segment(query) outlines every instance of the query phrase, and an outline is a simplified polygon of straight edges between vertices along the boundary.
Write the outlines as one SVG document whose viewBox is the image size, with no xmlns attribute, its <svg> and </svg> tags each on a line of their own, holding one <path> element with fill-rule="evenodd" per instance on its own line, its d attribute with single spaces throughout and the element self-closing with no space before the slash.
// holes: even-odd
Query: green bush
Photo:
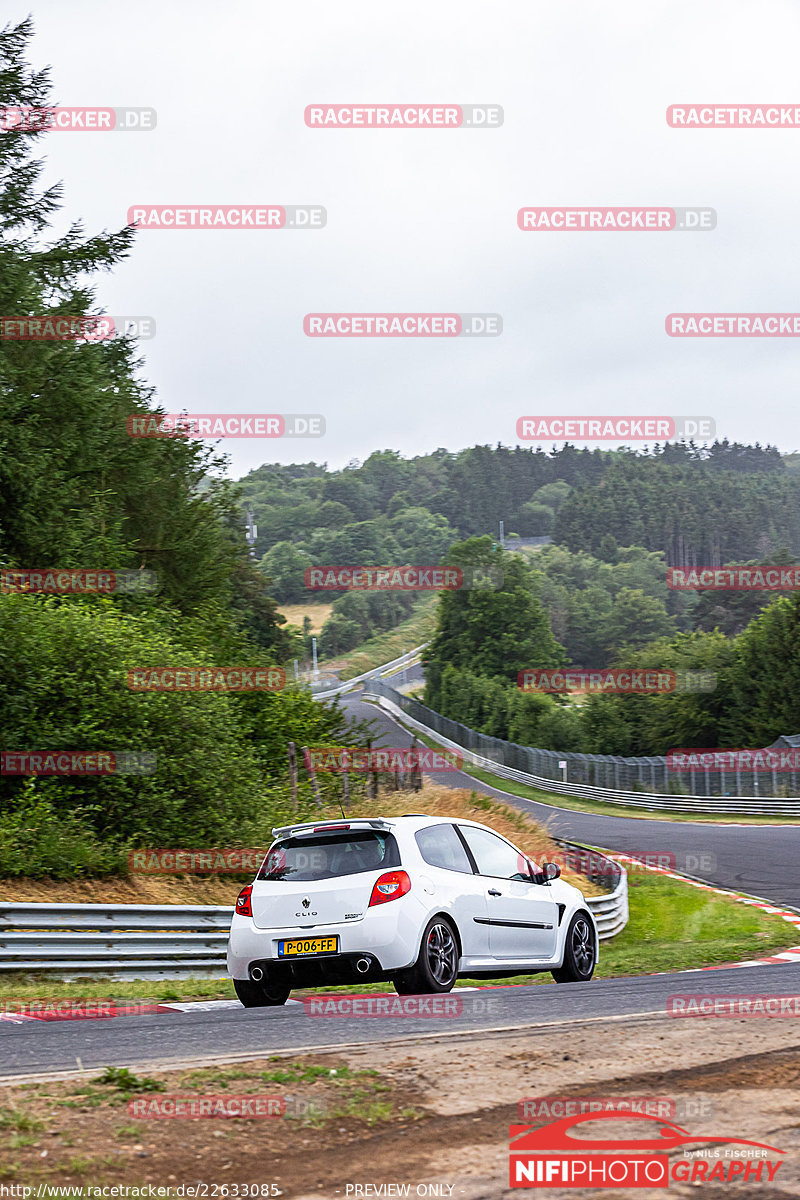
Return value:
<svg viewBox="0 0 800 1200">
<path fill-rule="evenodd" d="M 54 793 L 59 781 L 52 779 L 29 779 L 24 781 L 21 794 L 12 808 L 0 812 L 0 877 L 24 876 L 64 878 L 112 874 L 124 868 L 122 858 L 113 844 L 101 842 L 77 812 L 56 813 L 48 793 Z"/>
<path fill-rule="evenodd" d="M 247 844 L 258 832 L 267 837 L 276 811 L 281 808 L 287 773 L 286 744 L 291 739 L 299 746 L 345 740 L 346 719 L 338 707 L 320 704 L 302 690 L 240 695 L 199 692 L 134 692 L 126 685 L 127 672 L 135 668 L 198 668 L 229 665 L 212 654 L 201 624 L 182 623 L 177 629 L 168 610 L 135 616 L 121 612 L 112 600 L 61 599 L 0 594 L 0 745 L 8 751 L 136 751 L 154 754 L 157 767 L 152 774 L 40 777 L 35 782 L 6 774 L 0 778 L 0 852 L 10 871 L 19 857 L 28 857 L 26 873 L 59 873 L 58 866 L 70 861 L 74 873 L 108 869 L 121 846 L 202 846 Z M 247 658 L 237 657 L 236 666 L 267 665 L 264 655 L 251 648 Z"/>
</svg>

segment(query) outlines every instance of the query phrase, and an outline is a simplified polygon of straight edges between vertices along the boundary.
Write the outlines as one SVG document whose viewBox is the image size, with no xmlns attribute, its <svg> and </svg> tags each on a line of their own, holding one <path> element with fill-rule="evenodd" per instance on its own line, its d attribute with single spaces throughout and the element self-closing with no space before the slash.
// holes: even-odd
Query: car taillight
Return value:
<svg viewBox="0 0 800 1200">
<path fill-rule="evenodd" d="M 375 882 L 369 903 L 370 907 L 388 902 L 408 893 L 411 888 L 411 882 L 407 873 L 402 870 L 383 873 Z"/>
<path fill-rule="evenodd" d="M 243 888 L 236 899 L 235 910 L 236 914 L 252 918 L 251 896 L 253 885 L 251 884 Z"/>
</svg>

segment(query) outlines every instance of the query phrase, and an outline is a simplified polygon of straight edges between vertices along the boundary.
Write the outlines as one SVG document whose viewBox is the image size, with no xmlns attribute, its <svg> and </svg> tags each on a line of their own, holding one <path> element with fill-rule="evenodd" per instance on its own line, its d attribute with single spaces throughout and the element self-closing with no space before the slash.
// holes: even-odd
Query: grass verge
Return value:
<svg viewBox="0 0 800 1200">
<path fill-rule="evenodd" d="M 344 681 L 399 657 L 430 639 L 435 631 L 437 595 L 420 600 L 411 616 L 391 630 L 374 636 L 345 654 L 334 659 L 325 661 L 322 665 L 339 670 L 340 679 Z"/>
</svg>

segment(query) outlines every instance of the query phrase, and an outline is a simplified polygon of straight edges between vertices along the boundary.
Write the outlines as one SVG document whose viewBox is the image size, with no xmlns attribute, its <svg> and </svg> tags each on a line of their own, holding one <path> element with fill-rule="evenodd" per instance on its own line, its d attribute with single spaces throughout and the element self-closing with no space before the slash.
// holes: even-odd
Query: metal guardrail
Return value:
<svg viewBox="0 0 800 1200">
<path fill-rule="evenodd" d="M 396 668 L 411 665 L 428 643 L 424 643 L 399 657 L 352 678 L 331 689 L 321 690 L 312 690 L 315 699 L 326 699 L 345 692 L 368 680 L 378 678 L 382 675 Z"/>
<path fill-rule="evenodd" d="M 620 806 L 679 813 L 710 814 L 741 814 L 787 816 L 800 816 L 800 796 L 783 799 L 745 795 L 687 795 L 607 788 L 588 784 L 572 783 L 519 770 L 499 761 L 505 746 L 509 751 L 530 749 L 496 739 L 461 726 L 469 734 L 487 744 L 497 747 L 498 758 L 489 758 L 446 736 L 434 727 L 410 715 L 409 708 L 428 714 L 442 724 L 458 725 L 377 680 L 377 690 L 364 692 L 364 699 L 376 700 L 380 706 L 407 725 L 431 738 L 440 745 L 458 751 L 467 762 L 501 778 L 513 780 L 547 792 L 578 797 Z M 569 760 L 570 756 L 566 753 L 536 751 Z M 606 762 L 613 763 L 614 759 L 606 755 Z"/>
<path fill-rule="evenodd" d="M 0 971 L 55 972 L 70 975 L 110 975 L 118 977 L 179 976 L 225 971 L 227 941 L 233 907 L 220 906 L 53 904 L 0 902 Z M 600 939 L 604 941 L 620 931 L 628 920 L 627 875 L 622 867 L 614 891 L 601 897 L 591 897 L 586 901 L 597 920 Z"/>
<path fill-rule="evenodd" d="M 627 881 L 627 875 L 624 875 L 618 885 L 616 890 L 607 897 L 591 897 L 587 899 L 587 904 L 595 918 L 597 924 L 599 940 L 603 941 L 610 940 L 626 926 L 629 916 Z"/>
<path fill-rule="evenodd" d="M 614 884 L 613 889 L 604 895 L 595 897 L 587 897 L 587 905 L 595 918 L 600 942 L 609 940 L 622 930 L 628 922 L 629 916 L 628 883 L 626 869 L 612 857 L 605 855 L 600 851 L 580 844 L 557 839 L 559 844 L 569 850 L 578 852 L 578 862 L 582 853 L 589 855 L 589 864 L 604 865 L 603 872 L 593 869 L 585 872 L 587 878 L 605 887 L 611 879 Z"/>
<path fill-rule="evenodd" d="M 54 971 L 82 975 L 127 975 L 137 978 L 155 974 L 177 976 L 225 969 L 225 952 L 233 908 L 218 906 L 190 906 L 0 903 L 0 971 Z"/>
</svg>

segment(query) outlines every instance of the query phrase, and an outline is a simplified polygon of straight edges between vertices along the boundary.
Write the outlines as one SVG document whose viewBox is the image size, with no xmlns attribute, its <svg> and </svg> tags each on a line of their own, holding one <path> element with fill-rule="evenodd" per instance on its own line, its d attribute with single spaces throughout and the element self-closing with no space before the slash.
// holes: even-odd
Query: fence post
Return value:
<svg viewBox="0 0 800 1200">
<path fill-rule="evenodd" d="M 322 801 L 318 782 L 312 757 L 309 753 L 307 747 L 302 747 L 304 758 L 312 786 L 313 793 L 316 804 L 321 807 Z"/>
<path fill-rule="evenodd" d="M 298 775 L 295 743 L 291 740 L 288 744 L 288 751 L 289 769 L 293 808 L 298 808 Z"/>
<path fill-rule="evenodd" d="M 419 754 L 416 736 L 412 740 L 411 749 L 413 753 L 409 775 L 409 784 L 412 791 L 419 792 L 422 788 L 422 774 L 419 762 Z"/>
<path fill-rule="evenodd" d="M 367 766 L 365 782 L 365 795 L 366 799 L 376 799 L 379 793 L 378 776 L 377 770 L 374 770 L 372 766 L 372 742 L 370 738 L 367 744 L 368 753 L 367 758 Z"/>
</svg>

